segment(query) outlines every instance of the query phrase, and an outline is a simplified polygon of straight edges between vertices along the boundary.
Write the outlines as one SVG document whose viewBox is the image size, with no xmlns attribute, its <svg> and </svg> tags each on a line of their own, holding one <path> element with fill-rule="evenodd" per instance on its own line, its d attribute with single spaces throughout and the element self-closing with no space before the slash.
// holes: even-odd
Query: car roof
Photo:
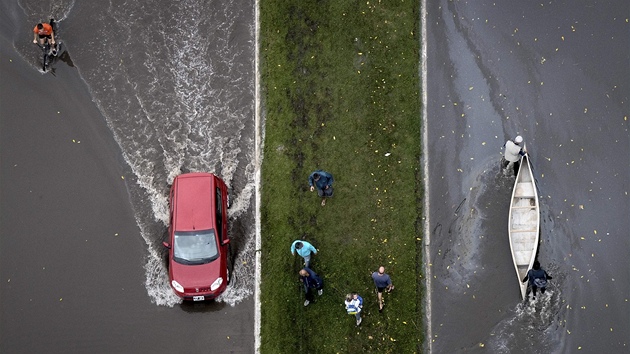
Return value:
<svg viewBox="0 0 630 354">
<path fill-rule="evenodd" d="M 215 176 L 208 173 L 190 173 L 177 176 L 174 181 L 173 186 L 176 188 L 174 205 L 175 209 L 174 222 L 175 231 L 182 231 L 205 230 L 215 228 L 214 221 L 214 210 L 213 206 L 215 198 Z"/>
</svg>

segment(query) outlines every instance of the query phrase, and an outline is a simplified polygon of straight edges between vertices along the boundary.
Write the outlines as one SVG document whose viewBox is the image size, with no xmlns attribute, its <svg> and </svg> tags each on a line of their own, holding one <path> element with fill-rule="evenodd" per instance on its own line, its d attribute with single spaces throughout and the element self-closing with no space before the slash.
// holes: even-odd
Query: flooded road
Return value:
<svg viewBox="0 0 630 354">
<path fill-rule="evenodd" d="M 214 2 L 191 0 L 167 1 L 76 2 L 72 0 L 35 1 L 20 0 L 1 3 L 2 102 L 1 177 L 2 236 L 0 242 L 1 308 L 0 353 L 82 352 L 204 352 L 211 348 L 220 352 L 251 353 L 254 349 L 254 170 L 255 121 L 254 116 L 254 4 L 238 0 Z M 236 257 L 232 283 L 218 301 L 199 304 L 184 304 L 169 288 L 162 244 L 168 221 L 167 192 L 174 177 L 183 171 L 208 171 L 221 175 L 230 189 L 230 235 Z M 40 51 L 31 42 L 33 25 L 51 17 L 59 20 L 58 36 L 66 50 L 47 75 L 40 72 Z"/>
<path fill-rule="evenodd" d="M 430 259 L 431 279 L 429 347 L 433 353 L 483 352 L 502 353 L 618 353 L 630 351 L 630 268 L 627 263 L 630 252 L 630 173 L 628 117 L 630 113 L 630 2 L 619 0 L 601 3 L 581 1 L 539 2 L 438 1 L 427 4 L 427 98 Z M 541 202 L 541 238 L 538 259 L 553 278 L 546 294 L 535 302 L 521 303 L 507 236 L 508 205 L 514 177 L 500 170 L 499 162 L 504 141 L 523 135 L 533 164 Z"/>
</svg>

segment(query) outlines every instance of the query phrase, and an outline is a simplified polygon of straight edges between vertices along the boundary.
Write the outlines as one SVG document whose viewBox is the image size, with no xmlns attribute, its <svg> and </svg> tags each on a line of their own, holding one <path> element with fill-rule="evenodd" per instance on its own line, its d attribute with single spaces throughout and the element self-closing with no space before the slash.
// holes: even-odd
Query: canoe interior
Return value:
<svg viewBox="0 0 630 354">
<path fill-rule="evenodd" d="M 513 190 L 510 211 L 508 228 L 511 248 L 515 268 L 519 281 L 524 278 L 534 262 L 537 250 L 539 237 L 539 226 L 540 218 L 537 193 L 535 183 L 528 158 L 522 156 L 520 166 Z M 524 298 L 527 287 L 526 285 L 521 284 L 521 295 Z"/>
</svg>

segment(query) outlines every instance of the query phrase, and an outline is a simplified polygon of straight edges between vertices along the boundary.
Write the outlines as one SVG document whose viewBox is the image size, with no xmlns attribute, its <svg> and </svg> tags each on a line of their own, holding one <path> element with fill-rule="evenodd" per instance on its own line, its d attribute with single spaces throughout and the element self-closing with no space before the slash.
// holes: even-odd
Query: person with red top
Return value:
<svg viewBox="0 0 630 354">
<path fill-rule="evenodd" d="M 56 48 L 55 44 L 55 40 L 54 31 L 52 25 L 48 23 L 39 23 L 33 28 L 34 36 L 33 43 L 39 43 L 39 45 L 44 46 L 47 39 L 53 48 L 53 52 Z"/>
</svg>

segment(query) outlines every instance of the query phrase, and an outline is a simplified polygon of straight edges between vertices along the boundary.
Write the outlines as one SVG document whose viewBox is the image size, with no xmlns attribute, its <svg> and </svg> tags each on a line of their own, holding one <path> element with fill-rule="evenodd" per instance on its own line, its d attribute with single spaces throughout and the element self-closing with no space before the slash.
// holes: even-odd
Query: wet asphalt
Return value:
<svg viewBox="0 0 630 354">
<path fill-rule="evenodd" d="M 628 126 L 630 82 L 630 3 L 623 1 L 598 2 L 576 1 L 533 2 L 441 1 L 427 3 L 427 111 L 429 199 L 428 249 L 431 277 L 430 320 L 428 349 L 435 353 L 480 352 L 507 353 L 575 353 L 628 352 L 630 333 L 630 270 L 627 259 L 630 249 L 629 229 L 630 141 Z M 532 161 L 541 200 L 541 237 L 538 259 L 554 278 L 545 297 L 535 302 L 521 303 L 507 237 L 507 217 L 513 177 L 499 168 L 503 142 L 522 134 Z"/>
</svg>

